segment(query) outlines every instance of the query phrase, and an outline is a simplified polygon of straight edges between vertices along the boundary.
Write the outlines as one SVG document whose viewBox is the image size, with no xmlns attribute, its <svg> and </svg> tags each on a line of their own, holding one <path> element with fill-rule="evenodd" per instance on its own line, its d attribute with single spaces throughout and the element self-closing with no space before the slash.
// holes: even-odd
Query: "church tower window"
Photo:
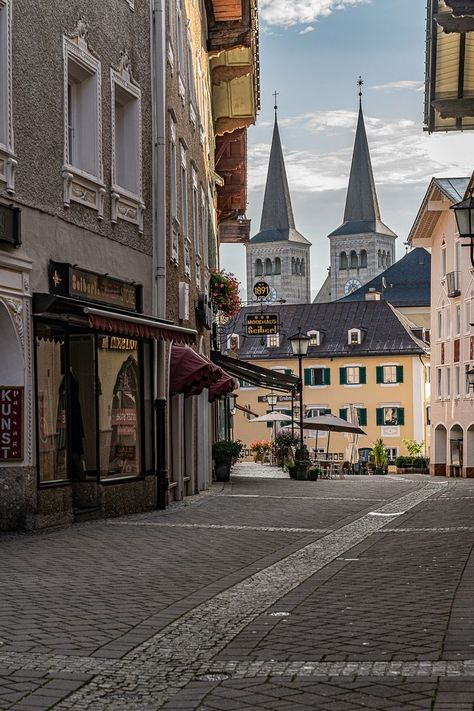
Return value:
<svg viewBox="0 0 474 711">
<path fill-rule="evenodd" d="M 265 275 L 271 275 L 272 273 L 272 263 L 270 259 L 266 257 L 265 262 Z"/>
<path fill-rule="evenodd" d="M 344 270 L 348 269 L 348 260 L 347 255 L 345 251 L 344 251 L 340 253 L 340 258 L 339 262 L 341 271 L 342 270 Z"/>
<path fill-rule="evenodd" d="M 274 270 L 274 274 L 277 275 L 281 274 L 281 261 L 279 257 L 276 257 L 275 259 Z"/>
<path fill-rule="evenodd" d="M 357 269 L 358 267 L 358 262 L 357 253 L 353 249 L 350 253 L 350 268 L 353 269 Z"/>
<path fill-rule="evenodd" d="M 391 266 L 391 254 L 389 250 L 387 253 L 386 261 L 386 265 L 387 267 Z"/>
<path fill-rule="evenodd" d="M 301 275 L 304 276 L 305 276 L 305 260 L 303 259 L 301 259 Z"/>
<path fill-rule="evenodd" d="M 363 268 L 367 268 L 367 254 L 366 250 L 361 250 L 360 255 L 360 267 Z"/>
<path fill-rule="evenodd" d="M 256 276 L 260 276 L 263 275 L 263 265 L 261 259 L 257 259 L 255 263 L 255 272 Z"/>
</svg>

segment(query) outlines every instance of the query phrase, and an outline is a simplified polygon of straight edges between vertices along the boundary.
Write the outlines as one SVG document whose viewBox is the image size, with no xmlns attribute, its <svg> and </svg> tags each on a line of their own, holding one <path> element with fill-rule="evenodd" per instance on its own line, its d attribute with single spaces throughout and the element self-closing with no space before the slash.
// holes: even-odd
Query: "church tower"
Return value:
<svg viewBox="0 0 474 711">
<path fill-rule="evenodd" d="M 281 299 L 290 304 L 301 303 L 310 303 L 310 251 L 311 243 L 296 230 L 281 144 L 277 119 L 277 106 L 275 105 L 275 122 L 260 227 L 260 231 L 250 239 L 246 246 L 247 276 L 247 297 L 250 302 L 253 298 L 252 288 L 256 282 L 264 280 L 271 286 L 274 299 Z"/>
<path fill-rule="evenodd" d="M 330 301 L 342 298 L 377 276 L 395 261 L 395 241 L 397 236 L 382 222 L 376 191 L 363 115 L 361 100 L 362 81 L 359 77 L 359 113 L 344 214 L 344 223 L 329 235 L 330 245 Z"/>
</svg>

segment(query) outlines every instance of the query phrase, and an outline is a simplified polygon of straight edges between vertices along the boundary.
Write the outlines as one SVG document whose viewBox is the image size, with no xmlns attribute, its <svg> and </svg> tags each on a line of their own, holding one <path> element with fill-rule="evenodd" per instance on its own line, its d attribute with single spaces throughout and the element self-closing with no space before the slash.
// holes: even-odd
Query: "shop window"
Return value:
<svg viewBox="0 0 474 711">
<path fill-rule="evenodd" d="M 128 338 L 124 350 L 117 350 L 109 348 L 98 348 L 98 374 L 100 386 L 99 399 L 99 424 L 100 470 L 101 478 L 136 475 L 141 471 L 140 453 L 141 399 L 138 359 L 138 342 Z"/>
</svg>

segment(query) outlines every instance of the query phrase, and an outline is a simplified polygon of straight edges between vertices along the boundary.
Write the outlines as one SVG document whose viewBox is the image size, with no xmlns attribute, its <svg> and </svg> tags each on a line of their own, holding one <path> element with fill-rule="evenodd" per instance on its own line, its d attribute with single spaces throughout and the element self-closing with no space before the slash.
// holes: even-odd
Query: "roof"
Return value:
<svg viewBox="0 0 474 711">
<path fill-rule="evenodd" d="M 296 229 L 281 143 L 276 113 L 275 121 L 263 204 L 260 231 L 251 239 L 251 243 L 258 243 L 278 241 L 295 241 L 310 244 Z"/>
<path fill-rule="evenodd" d="M 313 302 L 314 303 L 323 303 L 331 301 L 331 277 L 330 273 L 329 273 L 319 290 Z"/>
<path fill-rule="evenodd" d="M 380 212 L 371 162 L 361 102 L 360 102 L 356 133 L 345 206 L 343 224 L 331 233 L 330 236 L 371 233 L 375 233 L 383 235 L 396 236 L 381 220 Z"/>
<path fill-rule="evenodd" d="M 429 185 L 407 239 L 408 243 L 419 246 L 429 246 L 431 242 L 431 236 L 443 211 L 448 210 L 451 205 L 463 200 L 470 182 L 470 177 L 464 177 L 462 178 L 432 178 Z"/>
<path fill-rule="evenodd" d="M 404 257 L 358 289 L 339 301 L 361 301 L 365 299 L 365 295 L 372 289 L 382 293 L 384 300 L 395 306 L 403 307 L 410 306 L 430 306 L 431 268 L 431 255 L 425 248 L 416 248 L 407 253 Z M 382 286 L 384 278 L 386 286 Z"/>
<path fill-rule="evenodd" d="M 287 338 L 297 332 L 300 326 L 304 334 L 315 329 L 325 333 L 320 346 L 309 346 L 308 358 L 353 357 L 368 355 L 413 355 L 427 353 L 427 346 L 415 337 L 411 331 L 406 320 L 387 301 L 367 301 L 345 302 L 340 301 L 321 304 L 269 305 L 266 311 L 278 314 L 280 321 L 280 342 L 278 347 L 267 348 L 265 339 L 262 347 L 260 337 L 250 337 L 245 335 L 245 324 L 248 314 L 259 312 L 259 307 L 246 307 L 240 310 L 236 318 L 231 320 L 224 331 L 224 338 L 231 333 L 240 334 L 238 357 L 245 360 L 280 359 L 291 357 L 291 345 Z M 362 329 L 364 336 L 361 344 L 348 345 L 348 331 L 354 328 Z"/>
</svg>

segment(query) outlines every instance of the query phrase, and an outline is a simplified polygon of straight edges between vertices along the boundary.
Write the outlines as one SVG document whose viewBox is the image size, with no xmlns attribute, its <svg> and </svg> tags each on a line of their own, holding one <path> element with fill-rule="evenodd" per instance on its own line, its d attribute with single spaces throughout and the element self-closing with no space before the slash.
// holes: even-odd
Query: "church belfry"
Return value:
<svg viewBox="0 0 474 711">
<path fill-rule="evenodd" d="M 344 214 L 344 220 L 342 225 L 329 234 L 331 267 L 330 272 L 330 297 L 332 301 L 342 298 L 372 279 L 392 264 L 395 260 L 395 241 L 397 236 L 382 222 L 380 212 L 371 162 L 362 108 L 362 81 L 359 77 L 359 112 Z"/>
<path fill-rule="evenodd" d="M 276 94 L 275 95 L 275 122 L 261 218 L 260 231 L 250 239 L 246 246 L 247 274 L 247 297 L 251 301 L 253 285 L 258 281 L 264 280 L 270 285 L 274 298 L 283 300 L 287 303 L 310 303 L 310 251 L 311 243 L 296 230 L 279 132 L 277 117 Z"/>
</svg>

